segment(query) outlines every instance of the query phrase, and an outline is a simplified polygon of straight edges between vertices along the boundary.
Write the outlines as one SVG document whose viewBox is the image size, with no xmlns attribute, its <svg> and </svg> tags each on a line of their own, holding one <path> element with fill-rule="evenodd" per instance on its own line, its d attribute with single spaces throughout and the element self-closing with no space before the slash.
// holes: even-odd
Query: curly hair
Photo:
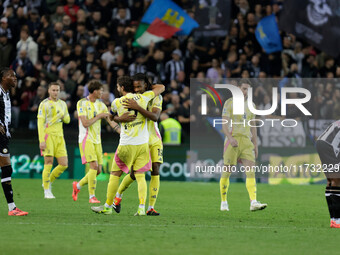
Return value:
<svg viewBox="0 0 340 255">
<path fill-rule="evenodd" d="M 13 69 L 7 68 L 9 67 L 5 67 L 1 69 L 0 72 L 0 82 L 1 82 L 3 78 L 8 72 L 12 70 Z"/>
<path fill-rule="evenodd" d="M 132 80 L 135 81 L 144 81 L 144 82 L 146 85 L 146 90 L 151 90 L 152 88 L 152 84 L 150 83 L 148 78 L 146 74 L 140 73 L 136 73 L 133 77 L 132 75 Z"/>
</svg>

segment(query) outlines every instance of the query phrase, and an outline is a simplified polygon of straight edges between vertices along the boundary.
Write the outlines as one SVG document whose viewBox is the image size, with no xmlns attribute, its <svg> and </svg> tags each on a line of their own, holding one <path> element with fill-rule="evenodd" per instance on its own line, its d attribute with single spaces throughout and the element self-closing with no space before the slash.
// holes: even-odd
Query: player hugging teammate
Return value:
<svg viewBox="0 0 340 255">
<path fill-rule="evenodd" d="M 112 166 L 110 178 L 107 190 L 107 199 L 105 204 L 101 206 L 91 208 L 94 212 L 106 214 L 112 214 L 113 207 L 118 213 L 120 209 L 121 196 L 124 190 L 136 179 L 138 187 L 139 205 L 136 216 L 142 216 L 146 215 L 145 208 L 147 189 L 145 178 L 145 172 L 152 169 L 152 162 L 157 163 L 162 163 L 162 153 L 160 145 L 152 143 L 157 154 L 151 161 L 150 154 L 150 140 L 149 136 L 150 130 L 146 117 L 155 120 L 159 118 L 161 98 L 153 99 L 159 96 L 165 89 L 164 85 L 153 85 L 151 91 L 145 91 L 144 83 L 146 79 L 143 81 L 139 80 L 135 85 L 130 77 L 124 76 L 117 79 L 117 89 L 121 96 L 113 101 L 111 107 L 111 111 L 119 117 L 123 116 L 127 112 L 134 113 L 135 119 L 129 122 L 118 119 L 121 123 L 121 131 L 119 145 L 115 154 L 115 158 Z M 149 206 L 148 215 L 159 215 L 153 208 L 157 195 L 159 187 L 159 174 L 157 170 L 157 175 L 153 178 L 151 187 L 154 192 L 149 195 L 153 197 L 149 202 Z M 123 172 L 132 174 L 126 176 L 119 189 L 119 179 Z M 151 100 L 151 109 L 151 115 L 147 111 L 148 105 Z M 158 138 L 159 132 L 155 134 Z M 152 126 L 156 129 L 155 124 Z"/>
</svg>

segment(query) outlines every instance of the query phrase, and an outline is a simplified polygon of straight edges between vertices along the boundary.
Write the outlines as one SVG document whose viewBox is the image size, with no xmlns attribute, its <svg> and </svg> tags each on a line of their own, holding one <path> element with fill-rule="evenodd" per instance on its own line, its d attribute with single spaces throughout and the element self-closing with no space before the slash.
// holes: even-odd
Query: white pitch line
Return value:
<svg viewBox="0 0 340 255">
<path fill-rule="evenodd" d="M 300 228 L 295 226 L 291 227 L 283 226 L 251 226 L 243 225 L 235 226 L 231 226 L 225 225 L 227 226 L 215 225 L 182 225 L 174 224 L 164 225 L 146 224 L 148 225 L 142 224 L 123 224 L 101 223 L 84 223 L 80 224 L 70 223 L 63 223 L 59 222 L 51 223 L 44 223 L 38 222 L 40 223 L 30 222 L 6 222 L 1 224 L 6 225 L 67 225 L 72 226 L 76 225 L 89 226 L 118 226 L 139 227 L 144 227 L 148 226 L 153 227 L 181 227 L 186 228 L 190 227 L 195 228 L 224 228 L 245 229 L 318 229 L 318 230 L 322 228 L 321 226 L 320 228 L 314 227 L 307 227 L 309 228 L 304 227 Z"/>
</svg>

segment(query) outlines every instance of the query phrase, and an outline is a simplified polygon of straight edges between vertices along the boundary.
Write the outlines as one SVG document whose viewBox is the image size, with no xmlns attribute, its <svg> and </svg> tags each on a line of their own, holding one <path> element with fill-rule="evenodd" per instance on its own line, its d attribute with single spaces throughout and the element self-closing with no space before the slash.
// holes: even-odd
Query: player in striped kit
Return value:
<svg viewBox="0 0 340 255">
<path fill-rule="evenodd" d="M 321 134 L 316 143 L 316 147 L 322 164 L 322 168 L 326 176 L 327 180 L 327 184 L 325 192 L 325 195 L 330 215 L 330 228 L 340 228 L 340 170 L 339 172 L 340 164 L 340 119 L 327 127 L 327 129 Z"/>
<path fill-rule="evenodd" d="M 9 211 L 8 214 L 10 216 L 24 216 L 28 214 L 28 212 L 23 211 L 16 207 L 13 198 L 13 191 L 11 182 L 11 178 L 13 170 L 11 164 L 9 148 L 9 141 L 11 136 L 10 134 L 9 127 L 11 120 L 11 103 L 9 95 L 9 90 L 17 85 L 17 79 L 16 75 L 14 71 L 8 68 L 3 68 L 0 72 L 0 156 L 1 178 L 1 183 L 7 202 Z"/>
</svg>

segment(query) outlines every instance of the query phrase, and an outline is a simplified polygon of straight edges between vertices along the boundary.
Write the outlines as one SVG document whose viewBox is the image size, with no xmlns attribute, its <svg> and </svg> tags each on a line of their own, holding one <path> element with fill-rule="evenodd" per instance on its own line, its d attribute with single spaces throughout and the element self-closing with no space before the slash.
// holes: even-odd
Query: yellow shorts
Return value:
<svg viewBox="0 0 340 255">
<path fill-rule="evenodd" d="M 102 148 L 101 144 L 95 144 L 90 141 L 86 141 L 84 145 L 84 142 L 79 144 L 80 154 L 81 154 L 82 164 L 85 164 L 90 162 L 97 161 L 99 166 L 103 164 L 103 155 Z"/>
<path fill-rule="evenodd" d="M 67 156 L 67 153 L 65 141 L 63 136 L 48 135 L 46 134 L 45 138 L 46 146 L 45 150 L 41 151 L 41 155 L 44 156 L 52 156 L 58 158 Z"/>
<path fill-rule="evenodd" d="M 149 147 L 152 163 L 156 162 L 161 163 L 163 163 L 163 145 L 161 140 L 158 140 L 158 141 L 154 143 L 151 146 L 149 143 Z"/>
<path fill-rule="evenodd" d="M 244 159 L 249 160 L 253 162 L 255 162 L 255 160 L 254 145 L 250 139 L 250 138 L 242 136 L 238 136 L 233 138 L 236 139 L 238 143 L 238 147 L 233 147 L 227 139 L 226 140 L 224 144 L 224 152 L 223 157 L 224 161 L 224 165 L 236 165 L 238 160 L 240 159 Z"/>
<path fill-rule="evenodd" d="M 148 143 L 140 145 L 119 145 L 116 151 L 114 160 L 111 171 L 119 171 L 121 170 L 126 173 L 129 173 L 129 171 L 133 166 L 133 170 L 137 172 L 145 172 L 151 170 L 152 166 L 149 149 Z"/>
</svg>

